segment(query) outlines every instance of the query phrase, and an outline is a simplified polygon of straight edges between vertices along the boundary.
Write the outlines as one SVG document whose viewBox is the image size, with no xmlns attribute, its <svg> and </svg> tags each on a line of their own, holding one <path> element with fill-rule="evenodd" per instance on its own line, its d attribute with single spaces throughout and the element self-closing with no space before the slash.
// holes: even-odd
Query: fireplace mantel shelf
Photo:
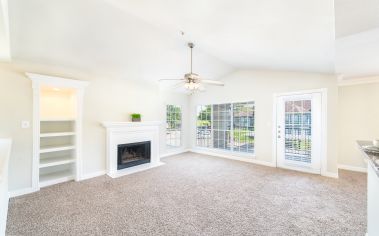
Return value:
<svg viewBox="0 0 379 236">
<path fill-rule="evenodd" d="M 149 126 L 159 126 L 163 124 L 163 122 L 159 121 L 151 121 L 133 122 L 110 122 L 106 121 L 101 123 L 105 128 L 115 128 L 128 127 L 132 127 Z"/>
</svg>

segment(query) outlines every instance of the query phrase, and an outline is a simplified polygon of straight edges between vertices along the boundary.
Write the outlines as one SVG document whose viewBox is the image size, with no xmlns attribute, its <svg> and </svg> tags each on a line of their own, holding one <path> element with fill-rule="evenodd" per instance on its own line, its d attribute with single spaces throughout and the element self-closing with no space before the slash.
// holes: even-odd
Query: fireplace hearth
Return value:
<svg viewBox="0 0 379 236">
<path fill-rule="evenodd" d="M 118 145 L 117 154 L 117 170 L 119 170 L 143 164 L 150 163 L 151 157 L 151 144 L 150 140 L 145 142 L 141 142 L 124 144 L 120 144 Z"/>
</svg>

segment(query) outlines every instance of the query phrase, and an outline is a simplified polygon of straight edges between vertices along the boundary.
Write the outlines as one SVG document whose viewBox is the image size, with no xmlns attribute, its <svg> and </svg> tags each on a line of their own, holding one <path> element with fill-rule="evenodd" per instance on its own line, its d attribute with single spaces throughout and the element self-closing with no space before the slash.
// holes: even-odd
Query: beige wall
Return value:
<svg viewBox="0 0 379 236">
<path fill-rule="evenodd" d="M 339 143 L 339 149 L 338 156 L 339 164 L 348 166 L 359 167 L 365 167 L 366 165 L 363 160 L 361 154 L 356 145 L 356 140 L 366 140 L 379 139 L 379 108 L 378 104 L 379 98 L 379 83 L 373 83 L 371 84 L 367 84 L 339 87 L 339 116 L 338 120 L 339 136 L 338 135 Z"/>
<path fill-rule="evenodd" d="M 242 70 L 231 74 L 222 79 L 227 84 L 223 87 L 214 87 L 208 88 L 206 93 L 199 93 L 192 97 L 190 102 L 191 122 L 191 146 L 194 147 L 195 143 L 196 106 L 202 104 L 245 101 L 255 101 L 256 108 L 255 112 L 256 122 L 256 137 L 255 141 L 256 159 L 260 161 L 274 162 L 272 132 L 273 128 L 272 124 L 273 116 L 273 95 L 277 93 L 324 88 L 328 88 L 328 115 L 327 120 L 328 130 L 327 135 L 328 139 L 327 156 L 327 168 L 328 172 L 337 173 L 337 100 L 338 93 L 336 77 L 331 75 L 304 73 L 281 72 L 265 71 Z"/>
<path fill-rule="evenodd" d="M 83 176 L 89 175 L 105 170 L 105 130 L 99 123 L 103 121 L 128 121 L 130 113 L 142 113 L 142 119 L 147 121 L 156 120 L 165 121 L 165 105 L 173 103 L 184 107 L 183 116 L 187 120 L 188 96 L 183 94 L 168 94 L 160 91 L 158 84 L 122 79 L 88 77 L 83 75 L 76 77 L 71 72 L 69 78 L 82 79 L 91 82 L 84 94 L 83 127 Z M 9 137 L 13 139 L 13 146 L 10 160 L 9 179 L 9 190 L 17 190 L 31 187 L 32 155 L 32 127 L 25 129 L 21 129 L 21 120 L 28 120 L 32 123 L 32 88 L 31 81 L 16 67 L 0 65 L 0 112 L 0 138 Z M 165 131 L 161 135 L 160 154 L 162 155 L 173 150 L 166 150 L 165 141 Z M 183 137 L 188 137 L 186 128 L 183 132 Z M 184 139 L 183 148 L 187 147 L 186 139 Z M 64 77 L 64 72 L 57 74 Z M 45 72 L 49 75 L 54 75 L 54 73 Z M 164 124 L 161 129 L 164 131 Z"/>
<path fill-rule="evenodd" d="M 32 128 L 24 129 L 21 128 L 21 121 L 24 120 L 32 121 L 32 82 L 24 77 L 22 73 L 8 70 L 0 67 L 0 134 L 0 138 L 8 137 L 13 139 L 10 162 L 9 160 L 9 189 L 11 190 L 31 187 L 32 143 Z"/>
</svg>

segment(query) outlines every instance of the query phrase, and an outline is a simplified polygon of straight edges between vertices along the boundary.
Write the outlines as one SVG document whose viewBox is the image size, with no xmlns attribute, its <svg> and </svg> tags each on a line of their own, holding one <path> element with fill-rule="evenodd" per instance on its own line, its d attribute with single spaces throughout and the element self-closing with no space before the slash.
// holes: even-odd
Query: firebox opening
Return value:
<svg viewBox="0 0 379 236">
<path fill-rule="evenodd" d="M 150 140 L 145 142 L 132 143 L 126 144 L 122 144 L 118 145 L 118 163 L 117 168 L 118 170 L 126 168 L 143 164 L 148 163 L 150 163 L 151 157 L 151 144 Z"/>
</svg>

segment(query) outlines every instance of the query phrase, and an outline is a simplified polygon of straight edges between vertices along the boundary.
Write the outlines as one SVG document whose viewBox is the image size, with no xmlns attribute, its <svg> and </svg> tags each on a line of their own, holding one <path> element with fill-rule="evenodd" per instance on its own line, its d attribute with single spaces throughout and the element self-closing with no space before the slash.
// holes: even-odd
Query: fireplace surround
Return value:
<svg viewBox="0 0 379 236">
<path fill-rule="evenodd" d="M 102 122 L 102 124 L 106 129 L 106 142 L 107 140 L 106 161 L 107 175 L 114 178 L 130 174 L 163 165 L 159 157 L 159 131 L 163 123 L 158 121 L 149 121 L 147 122 Z M 135 149 L 135 145 L 139 145 L 144 144 L 142 149 L 142 145 L 138 150 L 124 150 L 124 160 L 119 163 L 119 147 L 122 148 L 126 147 L 130 149 Z M 141 155 L 145 156 L 142 159 Z"/>
</svg>

